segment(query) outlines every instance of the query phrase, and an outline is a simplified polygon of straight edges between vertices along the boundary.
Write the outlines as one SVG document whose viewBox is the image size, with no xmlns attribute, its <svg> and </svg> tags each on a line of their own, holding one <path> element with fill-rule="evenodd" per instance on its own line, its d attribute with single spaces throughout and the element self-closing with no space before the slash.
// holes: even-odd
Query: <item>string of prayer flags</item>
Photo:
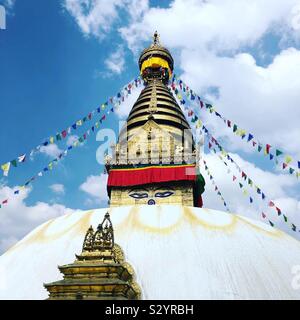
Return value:
<svg viewBox="0 0 300 320">
<path fill-rule="evenodd" d="M 254 201 L 253 197 L 249 196 L 249 193 L 247 189 L 245 189 L 245 186 L 240 182 L 238 182 L 236 176 L 233 176 L 233 181 L 237 181 L 239 185 L 240 190 L 242 191 L 244 196 L 248 197 L 249 199 L 250 204 L 254 204 Z M 265 219 L 267 217 L 265 213 L 263 211 L 262 213 L 262 217 Z M 274 227 L 274 223 L 273 222 L 269 220 L 270 224 L 272 223 Z M 231 172 L 231 170 L 228 170 L 227 173 L 230 174 Z M 282 211 L 278 208 L 277 208 L 280 213 Z M 226 161 L 221 161 L 225 164 L 226 164 Z M 212 150 L 216 151 L 215 149 Z"/>
<path fill-rule="evenodd" d="M 277 206 L 275 204 L 273 200 L 268 200 L 266 194 L 262 191 L 263 190 L 252 182 L 254 181 L 250 179 L 247 173 L 244 172 L 239 166 L 232 158 L 224 149 L 216 139 L 210 134 L 208 130 L 205 130 L 206 134 L 208 135 L 209 139 L 208 143 L 214 143 L 214 144 L 219 147 L 217 148 L 222 150 L 227 159 L 229 159 L 232 163 L 236 165 L 236 167 L 241 174 L 241 179 L 246 180 L 248 181 L 248 185 L 255 189 L 256 193 L 261 196 L 260 198 L 263 202 L 268 201 L 268 207 L 273 208 L 276 210 L 278 216 L 282 216 L 282 210 Z M 243 190 L 244 195 L 248 195 L 248 193 L 246 189 L 244 189 L 244 185 L 240 182 L 237 181 L 239 183 L 239 187 Z M 221 154 L 218 158 L 228 167 L 228 165 L 222 155 Z M 254 199 L 250 196 L 249 198 L 250 204 L 254 204 Z M 293 226 L 292 230 L 296 232 L 299 229 L 293 223 L 292 225 L 296 227 L 294 228 Z M 283 215 L 283 216 L 285 223 L 289 223 L 285 215 Z M 236 175 L 235 177 L 233 174 L 233 181 L 236 181 Z M 216 151 L 213 147 L 213 149 L 216 154 Z M 228 174 L 231 171 L 227 171 Z M 212 150 L 212 148 L 209 149 Z M 300 233 L 300 228 L 299 231 Z"/>
<path fill-rule="evenodd" d="M 123 87 L 118 94 L 114 97 L 109 98 L 105 103 L 104 102 L 101 106 L 90 112 L 85 116 L 83 118 L 76 121 L 70 126 L 66 129 L 60 131 L 46 139 L 43 143 L 31 150 L 28 154 L 31 157 L 36 153 L 40 151 L 41 147 L 44 147 L 59 141 L 61 141 L 71 134 L 72 130 L 76 130 L 83 125 L 88 121 L 92 120 L 93 117 L 108 107 L 109 103 L 114 107 L 109 109 L 114 112 L 113 108 L 120 105 L 132 92 L 132 88 L 137 88 L 143 84 L 143 83 L 140 77 L 139 77 L 128 83 L 125 87 Z M 0 166 L 3 172 L 3 175 L 7 177 L 12 167 L 17 168 L 19 164 L 26 162 L 27 154 L 22 154 L 9 162 L 5 163 Z M 102 121 L 106 119 L 103 117 Z"/>
<path fill-rule="evenodd" d="M 215 155 L 217 153 L 216 149 L 212 147 L 212 143 L 216 145 L 221 153 L 218 157 L 227 168 L 227 173 L 230 174 L 232 170 L 228 168 L 228 165 L 222 156 L 226 157 L 234 165 L 241 175 L 241 179 L 248 182 L 248 185 L 255 189 L 257 194 L 260 195 L 263 201 L 268 201 L 266 195 L 261 188 L 254 184 L 252 180 L 248 176 L 240 167 L 228 153 L 220 144 L 210 133 L 208 129 L 202 124 L 202 129 L 209 139 L 207 143 L 210 151 L 214 151 Z M 274 207 L 276 211 L 278 216 L 283 216 L 285 223 L 288 223 L 288 219 L 286 215 L 284 215 L 279 207 L 277 207 L 273 201 L 269 201 L 269 206 Z M 245 188 L 244 190 L 244 186 L 241 182 L 237 181 L 237 177 L 233 174 L 233 180 L 240 184 L 239 185 L 240 189 L 242 190 L 244 195 L 248 196 L 248 192 Z M 295 224 L 291 224 L 293 232 L 296 232 L 297 230 L 300 231 Z M 254 199 L 251 197 L 249 197 L 250 204 L 254 204 Z M 262 215 L 265 220 L 266 215 L 263 211 Z M 275 225 L 270 219 L 269 221 L 270 225 Z M 268 150 L 269 152 L 269 147 Z"/>
<path fill-rule="evenodd" d="M 88 138 L 89 137 L 91 132 L 95 133 L 94 127 L 98 128 L 102 122 L 102 121 L 106 120 L 106 115 L 103 115 L 100 120 L 96 121 L 91 128 L 86 131 L 83 135 L 74 140 L 74 142 L 58 155 L 59 156 L 47 164 L 47 166 L 46 166 L 34 176 L 25 182 L 24 185 L 18 187 L 14 192 L 15 196 L 20 194 L 21 190 L 25 190 L 26 188 L 27 187 L 39 178 L 44 176 L 44 174 L 53 170 L 55 165 L 56 165 L 64 158 L 69 154 L 69 151 L 79 146 L 84 143 Z M 1 202 L 0 200 L 0 209 L 3 208 L 3 205 L 7 205 L 9 203 L 10 199 L 6 199 Z M 8 171 L 10 166 L 10 163 L 4 165 L 3 166 L 2 170 L 4 170 Z M 109 114 L 109 111 L 107 111 L 106 114 Z M 22 157 L 21 161 L 24 158 Z"/>
<path fill-rule="evenodd" d="M 206 161 L 203 159 L 202 159 L 206 173 L 208 176 L 212 184 L 215 188 L 214 189 L 224 206 L 227 212 L 230 212 L 230 208 L 229 210 L 227 203 L 224 198 L 218 186 L 217 186 L 213 176 L 212 175 L 209 168 L 208 169 L 207 161 Z"/>
<path fill-rule="evenodd" d="M 291 165 L 294 161 L 292 157 L 284 154 L 284 152 L 278 149 L 274 149 L 271 144 L 262 144 L 257 141 L 252 133 L 247 133 L 247 131 L 241 128 L 236 124 L 232 121 L 226 118 L 211 105 L 212 104 L 207 103 L 199 96 L 188 86 L 180 79 L 176 76 L 172 78 L 172 83 L 170 87 L 176 95 L 182 98 L 179 100 L 185 101 L 181 94 L 183 94 L 192 101 L 193 101 L 197 98 L 200 108 L 205 110 L 214 115 L 223 121 L 224 125 L 231 129 L 234 134 L 240 137 L 248 143 L 250 143 L 257 152 L 269 157 L 269 160 L 274 161 L 278 166 L 279 162 L 278 156 L 284 156 L 284 162 L 281 167 L 283 170 L 288 169 L 288 173 L 295 176 L 298 179 L 300 176 L 300 161 L 295 162 L 298 167 L 298 171 Z M 190 118 L 190 113 L 196 111 L 191 109 L 188 114 Z M 191 98 L 193 95 L 193 99 Z M 271 151 L 274 150 L 274 152 Z"/>
</svg>

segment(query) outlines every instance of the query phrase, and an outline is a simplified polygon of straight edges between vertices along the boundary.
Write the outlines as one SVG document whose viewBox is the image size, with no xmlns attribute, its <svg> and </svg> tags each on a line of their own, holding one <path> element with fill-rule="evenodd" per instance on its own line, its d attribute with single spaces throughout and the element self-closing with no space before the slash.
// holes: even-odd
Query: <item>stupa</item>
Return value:
<svg viewBox="0 0 300 320">
<path fill-rule="evenodd" d="M 111 155 L 106 158 L 106 168 L 109 176 L 107 188 L 110 199 L 110 208 L 106 208 L 70 213 L 46 222 L 34 230 L 0 257 L 0 299 L 185 299 L 300 299 L 300 293 L 294 268 L 300 262 L 300 242 L 290 236 L 262 222 L 247 218 L 242 214 L 227 213 L 202 207 L 202 197 L 205 183 L 198 166 L 200 155 L 196 148 L 192 133 L 182 111 L 166 85 L 173 71 L 174 61 L 169 51 L 160 44 L 158 36 L 155 32 L 153 43 L 140 55 L 139 64 L 145 87 L 132 109 Z M 73 264 L 74 254 L 82 251 Z"/>
</svg>

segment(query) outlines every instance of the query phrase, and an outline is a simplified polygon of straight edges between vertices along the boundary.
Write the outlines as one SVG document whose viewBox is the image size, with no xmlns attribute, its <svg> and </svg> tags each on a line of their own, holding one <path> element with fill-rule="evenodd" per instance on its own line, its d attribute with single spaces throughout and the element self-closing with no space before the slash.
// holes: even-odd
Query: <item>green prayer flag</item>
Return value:
<svg viewBox="0 0 300 320">
<path fill-rule="evenodd" d="M 17 160 L 12 160 L 11 163 L 14 167 L 17 167 Z"/>
<path fill-rule="evenodd" d="M 293 174 L 295 170 L 292 168 L 289 169 L 290 174 Z"/>
<path fill-rule="evenodd" d="M 233 132 L 236 132 L 238 128 L 236 124 L 234 124 L 233 128 Z"/>
<path fill-rule="evenodd" d="M 274 224 L 269 220 L 270 225 L 273 227 L 274 227 Z"/>
<path fill-rule="evenodd" d="M 286 223 L 288 220 L 286 216 L 284 214 L 283 216 Z"/>
<path fill-rule="evenodd" d="M 59 134 L 56 135 L 56 140 L 58 141 L 62 140 L 61 135 Z"/>
<path fill-rule="evenodd" d="M 277 149 L 276 152 L 276 156 L 279 156 L 283 154 L 283 152 Z"/>
</svg>

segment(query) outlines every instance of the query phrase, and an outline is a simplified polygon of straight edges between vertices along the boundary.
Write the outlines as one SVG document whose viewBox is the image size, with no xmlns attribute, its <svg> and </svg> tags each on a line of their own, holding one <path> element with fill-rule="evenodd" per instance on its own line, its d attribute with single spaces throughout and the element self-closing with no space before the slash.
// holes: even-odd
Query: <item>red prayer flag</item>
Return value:
<svg viewBox="0 0 300 320">
<path fill-rule="evenodd" d="M 286 169 L 287 165 L 286 163 L 283 163 L 283 169 Z"/>
<path fill-rule="evenodd" d="M 269 154 L 271 146 L 272 145 L 266 144 L 266 150 L 267 154 Z"/>
<path fill-rule="evenodd" d="M 273 207 L 275 205 L 274 202 L 270 201 L 269 204 L 270 207 Z"/>
</svg>

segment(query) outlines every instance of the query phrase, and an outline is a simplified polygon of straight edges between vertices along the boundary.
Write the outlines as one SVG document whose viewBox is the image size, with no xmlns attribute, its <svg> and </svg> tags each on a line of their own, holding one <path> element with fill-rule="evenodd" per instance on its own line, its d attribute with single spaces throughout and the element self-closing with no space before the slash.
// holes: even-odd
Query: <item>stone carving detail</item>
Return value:
<svg viewBox="0 0 300 320">
<path fill-rule="evenodd" d="M 87 232 L 84 240 L 83 247 L 83 252 L 89 251 L 93 250 L 94 231 L 92 226 L 91 225 Z"/>
</svg>

